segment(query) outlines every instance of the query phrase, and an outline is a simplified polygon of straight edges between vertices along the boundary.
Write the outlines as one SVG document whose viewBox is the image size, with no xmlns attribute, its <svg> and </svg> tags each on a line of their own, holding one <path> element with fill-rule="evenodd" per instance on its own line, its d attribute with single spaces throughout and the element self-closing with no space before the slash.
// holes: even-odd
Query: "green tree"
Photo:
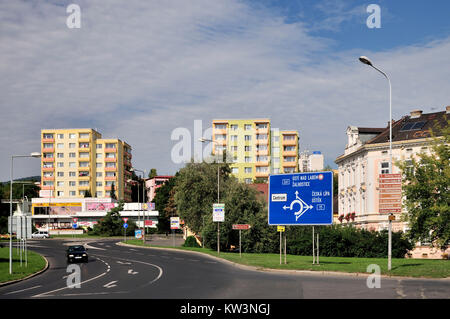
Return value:
<svg viewBox="0 0 450 319">
<path fill-rule="evenodd" d="M 120 201 L 117 207 L 113 208 L 109 211 L 107 213 L 102 219 L 100 219 L 93 229 L 92 234 L 104 236 L 118 236 L 123 235 L 124 230 L 123 226 L 124 222 L 119 212 L 123 210 L 123 205 L 124 205 L 123 201 Z M 127 235 L 133 236 L 136 228 L 136 224 L 132 220 L 128 220 L 128 228 L 126 229 Z"/>
<path fill-rule="evenodd" d="M 192 161 L 179 171 L 179 174 L 176 179 L 175 192 L 174 201 L 180 216 L 194 233 L 200 233 L 203 226 L 203 220 L 202 216 L 212 214 L 212 204 L 217 202 L 218 189 L 217 184 L 218 174 L 217 172 L 219 168 L 219 180 L 220 198 L 224 194 L 230 176 L 231 170 L 228 164 L 224 163 L 209 163 L 205 162 L 199 163 L 195 163 Z"/>
<path fill-rule="evenodd" d="M 113 182 L 111 187 L 110 194 L 110 198 L 113 199 L 117 200 L 117 198 L 115 190 L 115 185 Z"/>
<path fill-rule="evenodd" d="M 418 159 L 413 159 L 397 163 L 403 172 L 403 184 L 402 188 L 405 199 L 404 203 L 408 212 L 402 218 L 409 223 L 408 237 L 415 242 L 420 241 L 431 242 L 433 246 L 443 249 L 449 244 L 450 240 L 450 129 L 450 121 L 447 119 L 447 124 L 442 127 L 435 126 L 432 132 L 433 139 L 430 143 L 431 154 L 429 155 L 423 152 L 419 154 Z"/>
<path fill-rule="evenodd" d="M 155 168 L 151 168 L 151 169 L 148 175 L 148 178 L 151 179 L 157 176 L 157 170 Z"/>
<path fill-rule="evenodd" d="M 171 211 L 168 215 L 166 208 L 169 204 L 170 199 L 172 196 L 172 203 L 174 200 L 174 195 L 175 191 L 172 191 L 175 186 L 178 172 L 174 177 L 165 182 L 161 187 L 157 188 L 155 196 L 153 200 L 155 204 L 155 209 L 159 212 L 158 223 L 158 232 L 167 232 L 170 228 L 170 221 Z"/>
</svg>

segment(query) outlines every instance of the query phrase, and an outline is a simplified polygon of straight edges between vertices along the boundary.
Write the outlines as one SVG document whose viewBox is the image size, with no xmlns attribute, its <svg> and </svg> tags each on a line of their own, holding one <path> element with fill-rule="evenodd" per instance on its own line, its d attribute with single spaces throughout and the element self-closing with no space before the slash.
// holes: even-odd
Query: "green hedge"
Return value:
<svg viewBox="0 0 450 319">
<path fill-rule="evenodd" d="M 319 252 L 321 256 L 344 257 L 383 258 L 387 256 L 388 244 L 388 232 L 384 231 L 378 232 L 358 229 L 349 225 L 334 225 L 332 226 L 315 226 L 315 236 L 319 235 Z M 279 236 L 276 226 L 271 226 L 258 224 L 254 224 L 250 230 L 242 231 L 242 250 L 251 253 L 275 253 L 279 252 Z M 312 256 L 312 226 L 286 226 L 287 248 L 287 254 L 298 255 Z M 401 232 L 392 232 L 392 258 L 404 258 L 407 251 L 412 249 L 413 245 L 406 238 Z M 221 226 L 221 250 L 227 250 L 231 245 L 238 246 L 238 231 L 228 232 Z M 205 246 L 215 250 L 217 243 L 217 230 L 211 227 L 205 230 Z"/>
</svg>

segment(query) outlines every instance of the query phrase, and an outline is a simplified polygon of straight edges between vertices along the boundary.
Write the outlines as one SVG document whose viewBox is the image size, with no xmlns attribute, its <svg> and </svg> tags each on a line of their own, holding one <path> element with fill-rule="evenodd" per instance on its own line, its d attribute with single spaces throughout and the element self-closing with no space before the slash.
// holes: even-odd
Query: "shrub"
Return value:
<svg viewBox="0 0 450 319">
<path fill-rule="evenodd" d="M 197 242 L 194 236 L 188 236 L 186 239 L 184 245 L 183 243 L 183 247 L 200 247 L 200 246 Z"/>
</svg>

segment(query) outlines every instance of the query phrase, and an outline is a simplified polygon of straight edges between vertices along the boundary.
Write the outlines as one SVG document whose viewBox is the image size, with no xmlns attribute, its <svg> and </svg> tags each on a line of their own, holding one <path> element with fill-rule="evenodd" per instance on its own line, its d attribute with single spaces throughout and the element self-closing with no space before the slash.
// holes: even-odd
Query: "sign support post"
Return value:
<svg viewBox="0 0 450 319">
<path fill-rule="evenodd" d="M 287 264 L 286 257 L 287 252 L 285 251 L 287 251 L 286 247 L 287 235 L 285 231 L 284 238 L 284 258 L 285 256 L 284 260 L 284 264 Z"/>
</svg>

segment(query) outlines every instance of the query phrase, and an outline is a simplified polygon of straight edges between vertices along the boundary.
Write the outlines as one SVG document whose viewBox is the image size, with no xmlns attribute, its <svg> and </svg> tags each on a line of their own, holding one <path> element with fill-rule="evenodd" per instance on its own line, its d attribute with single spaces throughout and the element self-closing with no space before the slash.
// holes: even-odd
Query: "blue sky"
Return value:
<svg viewBox="0 0 450 319">
<path fill-rule="evenodd" d="M 444 110 L 449 103 L 450 9 L 449 1 L 366 1 L 232 0 L 223 1 L 201 0 L 127 0 L 53 0 L 49 1 L 0 1 L 0 111 L 3 118 L 0 139 L 0 181 L 8 180 L 10 156 L 39 150 L 39 137 L 41 128 L 89 127 L 97 129 L 106 137 L 123 139 L 133 147 L 133 165 L 139 169 L 157 168 L 159 174 L 173 174 L 181 165 L 172 162 L 171 151 L 176 142 L 170 139 L 175 128 L 186 128 L 193 132 L 194 120 L 201 120 L 205 131 L 215 118 L 270 118 L 274 128 L 299 130 L 300 134 L 300 150 L 321 150 L 325 157 L 325 163 L 335 167 L 334 159 L 343 153 L 346 143 L 345 131 L 348 125 L 375 127 L 387 125 L 388 92 L 385 78 L 357 60 L 360 55 L 368 56 L 391 77 L 393 89 L 393 117 L 399 118 L 420 107 L 425 113 Z M 39 162 L 18 159 L 15 177 L 39 175 Z M 81 9 L 81 29 L 68 29 L 66 7 L 72 3 L 79 4 Z M 368 29 L 366 7 L 373 2 L 381 7 L 381 29 Z"/>
</svg>

